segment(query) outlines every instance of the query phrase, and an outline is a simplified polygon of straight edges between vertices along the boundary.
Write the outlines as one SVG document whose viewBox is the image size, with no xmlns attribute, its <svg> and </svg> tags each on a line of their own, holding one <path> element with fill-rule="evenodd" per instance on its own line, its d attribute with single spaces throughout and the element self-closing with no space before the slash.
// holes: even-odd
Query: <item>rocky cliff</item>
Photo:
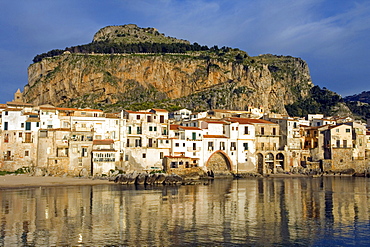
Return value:
<svg viewBox="0 0 370 247">
<path fill-rule="evenodd" d="M 255 57 L 250 57 L 244 52 L 237 49 L 230 49 L 222 50 L 214 49 L 205 51 L 170 54 L 83 54 L 66 52 L 62 55 L 44 58 L 39 62 L 30 65 L 28 70 L 29 80 L 24 89 L 24 97 L 26 101 L 36 104 L 50 104 L 58 106 L 95 107 L 116 110 L 123 108 L 135 108 L 162 107 L 170 109 L 185 107 L 195 110 L 202 110 L 219 108 L 241 110 L 245 109 L 250 105 L 255 107 L 262 106 L 268 111 L 286 113 L 285 106 L 307 96 L 312 86 L 309 70 L 307 64 L 299 58 L 284 56 L 262 55 Z M 95 35 L 94 40 L 103 39 L 107 42 L 113 34 L 123 37 L 124 33 L 112 28 L 107 31 L 101 30 Z M 158 35 L 156 29 L 147 29 L 149 35 Z"/>
</svg>

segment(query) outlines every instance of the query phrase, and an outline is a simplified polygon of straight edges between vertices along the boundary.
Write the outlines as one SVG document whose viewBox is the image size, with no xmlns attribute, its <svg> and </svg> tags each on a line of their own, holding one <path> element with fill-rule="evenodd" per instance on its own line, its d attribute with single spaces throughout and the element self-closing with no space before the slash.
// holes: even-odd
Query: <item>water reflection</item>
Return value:
<svg viewBox="0 0 370 247">
<path fill-rule="evenodd" d="M 0 190 L 0 246 L 29 245 L 41 246 L 60 245 L 87 246 L 100 245 L 153 245 L 157 246 L 190 245 L 283 245 L 363 245 L 370 244 L 369 226 L 370 218 L 370 196 L 369 192 L 370 180 L 365 178 L 295 178 L 285 179 L 279 178 L 231 180 L 217 180 L 207 184 L 183 186 L 155 187 L 142 187 L 114 185 L 59 187 L 47 187 L 13 190 Z"/>
</svg>

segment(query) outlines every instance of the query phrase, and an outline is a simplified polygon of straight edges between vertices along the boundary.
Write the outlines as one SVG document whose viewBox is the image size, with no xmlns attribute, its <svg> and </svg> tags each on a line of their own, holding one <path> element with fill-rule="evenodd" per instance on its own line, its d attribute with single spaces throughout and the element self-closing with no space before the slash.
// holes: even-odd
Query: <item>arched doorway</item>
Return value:
<svg viewBox="0 0 370 247">
<path fill-rule="evenodd" d="M 265 161 L 267 169 L 267 173 L 273 173 L 275 172 L 274 159 L 274 155 L 271 153 L 269 153 L 265 155 Z"/>
<path fill-rule="evenodd" d="M 220 175 L 230 175 L 231 169 L 231 163 L 228 157 L 222 152 L 218 151 L 218 152 L 213 153 L 208 160 L 206 164 L 207 170 L 209 173 L 215 175 L 215 176 Z"/>
<path fill-rule="evenodd" d="M 263 155 L 260 153 L 258 153 L 257 156 L 257 172 L 262 175 L 263 175 L 264 171 L 263 167 L 264 165 L 263 159 Z"/>
<path fill-rule="evenodd" d="M 284 155 L 282 153 L 278 153 L 276 156 L 276 164 L 277 168 L 281 168 L 284 172 L 285 170 L 284 159 Z"/>
</svg>

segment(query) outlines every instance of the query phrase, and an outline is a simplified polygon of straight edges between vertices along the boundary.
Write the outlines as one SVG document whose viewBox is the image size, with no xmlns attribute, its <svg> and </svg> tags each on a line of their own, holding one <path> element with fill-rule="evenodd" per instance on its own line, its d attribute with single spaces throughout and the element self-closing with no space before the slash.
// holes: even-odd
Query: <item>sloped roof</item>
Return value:
<svg viewBox="0 0 370 247">
<path fill-rule="evenodd" d="M 106 139 L 104 140 L 93 140 L 93 145 L 109 145 L 114 143 L 115 142 L 111 139 Z"/>
<path fill-rule="evenodd" d="M 28 122 L 40 122 L 40 119 L 38 118 L 29 118 L 25 121 Z"/>
<path fill-rule="evenodd" d="M 170 126 L 170 130 L 178 130 L 178 128 L 182 125 L 172 124 Z"/>
<path fill-rule="evenodd" d="M 78 109 L 75 111 L 83 111 L 98 112 L 104 112 L 102 110 L 96 109 Z"/>
<path fill-rule="evenodd" d="M 151 110 L 158 112 L 168 112 L 168 111 L 164 109 L 152 108 Z"/>
<path fill-rule="evenodd" d="M 192 127 L 180 126 L 178 127 L 184 130 L 201 130 L 201 129 L 197 127 Z"/>
<path fill-rule="evenodd" d="M 138 111 L 124 110 L 126 112 L 132 114 L 155 114 L 151 112 L 144 112 Z"/>
<path fill-rule="evenodd" d="M 229 138 L 223 135 L 203 135 L 203 138 Z"/>
<path fill-rule="evenodd" d="M 240 124 L 270 124 L 277 125 L 277 124 L 270 121 L 269 121 L 262 119 L 243 118 L 228 118 L 229 121 L 234 122 L 238 122 Z"/>
<path fill-rule="evenodd" d="M 62 111 L 76 111 L 79 109 L 75 108 L 61 108 L 60 107 L 56 108 L 57 110 Z"/>
<path fill-rule="evenodd" d="M 209 123 L 214 124 L 228 124 L 224 121 L 218 120 L 205 120 L 203 121 Z"/>
</svg>

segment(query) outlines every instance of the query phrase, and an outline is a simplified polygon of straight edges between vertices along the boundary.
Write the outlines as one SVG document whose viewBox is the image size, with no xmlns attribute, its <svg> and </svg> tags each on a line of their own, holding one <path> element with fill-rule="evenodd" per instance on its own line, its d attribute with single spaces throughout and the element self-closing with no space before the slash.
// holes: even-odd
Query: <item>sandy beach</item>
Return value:
<svg viewBox="0 0 370 247">
<path fill-rule="evenodd" d="M 3 176 L 0 176 L 0 190 L 2 189 L 17 188 L 30 187 L 53 186 L 62 186 L 91 185 L 110 184 L 114 184 L 114 182 L 107 180 L 94 179 L 84 178 L 60 177 L 40 177 L 24 175 L 7 175 Z"/>
</svg>

